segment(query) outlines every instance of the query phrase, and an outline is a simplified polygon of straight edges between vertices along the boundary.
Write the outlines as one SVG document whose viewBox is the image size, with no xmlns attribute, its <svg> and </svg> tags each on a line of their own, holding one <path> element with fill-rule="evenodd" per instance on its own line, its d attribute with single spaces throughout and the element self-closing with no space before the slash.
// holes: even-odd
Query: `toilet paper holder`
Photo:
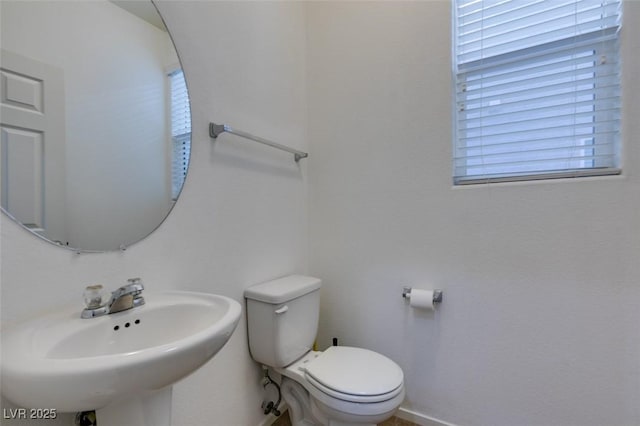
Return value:
<svg viewBox="0 0 640 426">
<path fill-rule="evenodd" d="M 443 291 L 439 289 L 435 289 L 434 291 L 433 289 L 433 302 L 436 303 L 441 303 L 443 299 Z M 410 298 L 412 288 L 407 286 L 403 286 L 402 297 L 404 298 Z"/>
</svg>

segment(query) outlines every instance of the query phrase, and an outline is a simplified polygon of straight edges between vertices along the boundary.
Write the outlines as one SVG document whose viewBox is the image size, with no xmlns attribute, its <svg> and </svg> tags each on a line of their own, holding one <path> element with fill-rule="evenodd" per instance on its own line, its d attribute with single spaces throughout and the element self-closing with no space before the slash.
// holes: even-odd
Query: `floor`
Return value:
<svg viewBox="0 0 640 426">
<path fill-rule="evenodd" d="M 396 417 L 393 417 L 378 425 L 379 426 L 419 426 L 407 420 L 400 419 Z M 272 426 L 291 426 L 291 422 L 287 411 L 280 416 Z"/>
</svg>

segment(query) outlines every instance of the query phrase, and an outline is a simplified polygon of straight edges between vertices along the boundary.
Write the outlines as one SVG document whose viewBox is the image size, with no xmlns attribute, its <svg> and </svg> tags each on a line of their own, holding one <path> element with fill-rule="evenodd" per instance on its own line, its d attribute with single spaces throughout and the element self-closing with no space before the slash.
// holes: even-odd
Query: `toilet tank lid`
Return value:
<svg viewBox="0 0 640 426">
<path fill-rule="evenodd" d="M 244 295 L 245 298 L 272 304 L 277 304 L 284 303 L 319 289 L 321 285 L 321 280 L 313 277 L 300 275 L 291 275 L 253 286 L 245 290 Z"/>
</svg>

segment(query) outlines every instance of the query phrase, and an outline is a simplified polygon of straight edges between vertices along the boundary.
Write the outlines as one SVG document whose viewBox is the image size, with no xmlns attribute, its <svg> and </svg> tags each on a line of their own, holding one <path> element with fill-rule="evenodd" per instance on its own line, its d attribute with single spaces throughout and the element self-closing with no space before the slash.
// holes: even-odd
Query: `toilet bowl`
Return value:
<svg viewBox="0 0 640 426">
<path fill-rule="evenodd" d="M 250 351 L 254 360 L 272 368 L 283 376 L 281 388 L 283 397 L 289 407 L 293 426 L 327 426 L 374 425 L 391 417 L 403 401 L 405 394 L 402 369 L 388 357 L 367 349 L 341 346 L 333 346 L 322 352 L 310 350 L 318 328 L 319 310 L 319 292 L 321 281 L 316 278 L 294 275 L 254 286 L 246 290 L 249 342 Z"/>
<path fill-rule="evenodd" d="M 315 418 L 315 424 L 326 425 L 374 425 L 387 419 L 392 416 L 404 399 L 403 371 L 391 360 L 375 352 L 366 349 L 337 346 L 322 352 L 310 351 L 299 360 L 284 368 L 274 369 L 284 377 L 283 390 L 283 397 L 291 409 L 292 424 L 308 424 L 308 418 Z M 307 423 L 301 423 L 302 419 L 307 419 Z"/>
</svg>

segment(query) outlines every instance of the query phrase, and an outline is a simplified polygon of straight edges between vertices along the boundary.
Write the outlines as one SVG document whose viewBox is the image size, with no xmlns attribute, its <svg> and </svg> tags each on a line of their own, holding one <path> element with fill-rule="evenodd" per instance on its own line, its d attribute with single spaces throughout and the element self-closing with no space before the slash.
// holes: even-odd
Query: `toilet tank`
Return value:
<svg viewBox="0 0 640 426">
<path fill-rule="evenodd" d="M 254 360 L 268 366 L 275 367 L 284 367 L 290 364 L 311 350 L 317 333 L 319 317 L 320 294 L 321 279 L 299 275 L 292 275 L 256 285 L 246 289 L 244 294 L 247 304 L 248 336 L 251 355 Z"/>
</svg>

